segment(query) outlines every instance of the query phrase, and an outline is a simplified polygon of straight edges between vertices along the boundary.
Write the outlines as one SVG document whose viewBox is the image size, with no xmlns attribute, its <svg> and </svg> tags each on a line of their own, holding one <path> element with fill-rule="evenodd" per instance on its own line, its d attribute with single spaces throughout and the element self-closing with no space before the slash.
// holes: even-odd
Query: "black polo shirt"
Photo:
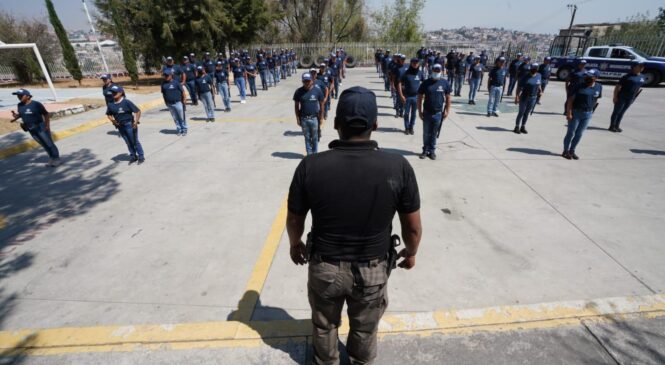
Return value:
<svg viewBox="0 0 665 365">
<path fill-rule="evenodd" d="M 328 258 L 347 261 L 361 261 L 381 257 L 388 252 L 392 227 L 391 226 L 395 212 L 409 214 L 420 209 L 419 191 L 414 171 L 405 158 L 400 155 L 381 151 L 375 141 L 355 142 L 335 140 L 328 146 L 331 150 L 307 156 L 297 167 L 290 188 L 288 200 L 288 208 L 291 213 L 303 216 L 311 209 L 313 219 L 312 228 L 314 252 Z"/>
</svg>

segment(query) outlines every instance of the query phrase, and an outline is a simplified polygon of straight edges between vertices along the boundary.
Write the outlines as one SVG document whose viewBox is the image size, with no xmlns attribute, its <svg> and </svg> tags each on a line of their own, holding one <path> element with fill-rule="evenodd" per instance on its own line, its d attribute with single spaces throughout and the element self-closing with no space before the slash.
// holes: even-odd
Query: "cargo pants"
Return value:
<svg viewBox="0 0 665 365">
<path fill-rule="evenodd" d="M 387 261 L 377 259 L 359 263 L 347 262 L 331 263 L 322 261 L 314 255 L 309 265 L 308 274 L 308 299 L 312 310 L 313 338 L 313 364 L 340 364 L 338 345 L 338 329 L 341 324 L 341 314 L 345 301 L 347 304 L 350 329 L 346 345 L 347 352 L 351 364 L 372 364 L 377 354 L 377 336 L 378 324 L 388 305 L 387 286 Z"/>
</svg>

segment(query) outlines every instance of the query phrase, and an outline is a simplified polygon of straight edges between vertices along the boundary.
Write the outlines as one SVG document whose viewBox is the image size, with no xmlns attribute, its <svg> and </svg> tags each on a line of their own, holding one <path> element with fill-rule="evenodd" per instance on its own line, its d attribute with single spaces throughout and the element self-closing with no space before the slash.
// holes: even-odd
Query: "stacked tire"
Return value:
<svg viewBox="0 0 665 365">
<path fill-rule="evenodd" d="M 346 61 L 346 67 L 351 68 L 352 68 L 356 67 L 357 63 L 357 61 L 355 57 L 351 55 L 348 55 Z"/>
<path fill-rule="evenodd" d="M 313 60 L 312 56 L 306 55 L 301 58 L 298 63 L 299 68 L 303 68 L 307 69 L 311 68 L 314 64 L 314 60 Z"/>
</svg>

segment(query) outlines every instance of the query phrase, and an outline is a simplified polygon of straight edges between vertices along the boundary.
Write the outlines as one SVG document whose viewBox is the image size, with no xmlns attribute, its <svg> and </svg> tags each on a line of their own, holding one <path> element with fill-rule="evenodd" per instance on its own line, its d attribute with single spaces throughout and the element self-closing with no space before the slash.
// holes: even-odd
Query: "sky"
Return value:
<svg viewBox="0 0 665 365">
<path fill-rule="evenodd" d="M 557 33 L 560 28 L 567 28 L 571 14 L 566 5 L 572 3 L 579 4 L 575 23 L 613 22 L 625 19 L 636 14 L 649 12 L 652 18 L 657 14 L 659 5 L 665 7 L 665 1 L 661 0 L 490 0 L 470 0 L 462 1 L 440 0 L 426 0 L 426 5 L 422 15 L 423 26 L 426 31 L 466 26 L 495 27 L 538 33 Z M 56 9 L 65 28 L 69 30 L 90 29 L 80 0 L 53 0 Z M 25 17 L 48 18 L 43 0 L 0 0 L 0 9 L 8 12 L 19 18 Z M 370 11 L 378 9 L 385 3 L 392 3 L 392 0 L 366 0 Z M 93 0 L 85 0 L 92 13 L 94 11 Z"/>
</svg>

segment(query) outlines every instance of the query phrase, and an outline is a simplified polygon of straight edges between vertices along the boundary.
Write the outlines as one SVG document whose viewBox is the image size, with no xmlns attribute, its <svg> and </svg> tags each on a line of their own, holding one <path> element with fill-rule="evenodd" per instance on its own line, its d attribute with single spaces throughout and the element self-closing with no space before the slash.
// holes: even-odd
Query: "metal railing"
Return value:
<svg viewBox="0 0 665 365">
<path fill-rule="evenodd" d="M 350 57 L 349 61 L 356 66 L 368 66 L 374 64 L 374 53 L 377 48 L 389 49 L 394 53 L 402 53 L 409 57 L 414 57 L 418 49 L 422 46 L 446 53 L 451 49 L 466 53 L 473 51 L 478 55 L 482 49 L 486 51 L 491 63 L 503 49 L 508 59 L 513 58 L 518 51 L 529 56 L 533 59 L 540 60 L 549 52 L 550 43 L 536 43 L 523 41 L 511 42 L 491 41 L 487 42 L 449 41 L 434 41 L 430 40 L 422 43 L 392 43 L 372 42 L 316 43 L 254 44 L 239 47 L 249 51 L 250 55 L 255 56 L 256 50 L 261 49 L 277 51 L 281 49 L 294 49 L 302 67 L 309 67 L 330 57 L 330 52 L 343 47 Z M 596 44 L 620 43 L 626 45 L 632 46 L 648 54 L 656 56 L 665 56 L 665 38 L 656 35 L 652 36 L 611 36 L 598 38 Z M 92 44 L 74 45 L 84 77 L 94 77 L 105 72 L 96 45 Z M 121 50 L 119 46 L 102 47 L 110 72 L 114 75 L 127 75 L 124 64 Z M 61 57 L 50 59 L 46 57 L 45 62 L 54 79 L 67 79 L 71 77 L 65 67 Z M 0 63 L 0 82 L 12 81 L 16 79 L 12 67 L 8 65 Z M 145 73 L 143 62 L 138 58 L 137 66 L 140 73 Z"/>
</svg>

